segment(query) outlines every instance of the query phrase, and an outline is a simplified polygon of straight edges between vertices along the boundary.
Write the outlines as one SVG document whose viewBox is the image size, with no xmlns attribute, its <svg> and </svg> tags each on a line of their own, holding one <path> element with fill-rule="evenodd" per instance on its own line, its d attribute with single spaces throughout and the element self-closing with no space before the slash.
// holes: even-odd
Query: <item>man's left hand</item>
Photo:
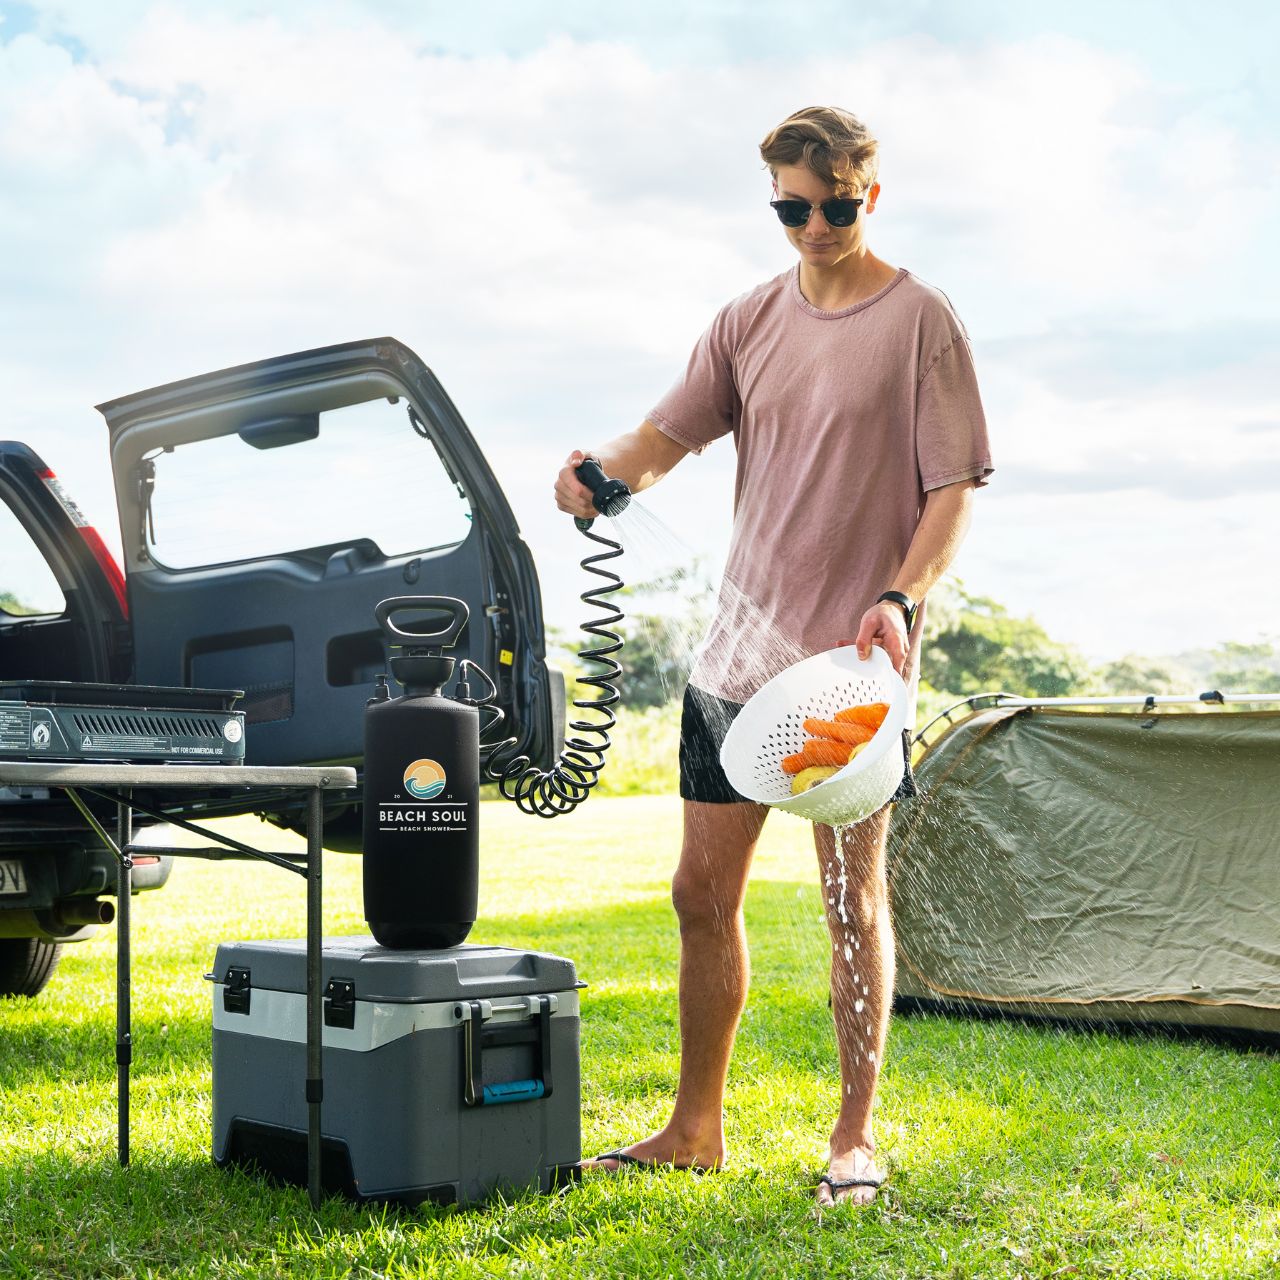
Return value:
<svg viewBox="0 0 1280 1280">
<path fill-rule="evenodd" d="M 868 660 L 872 645 L 879 645 L 884 649 L 897 672 L 901 674 L 906 660 L 908 649 L 908 639 L 903 611 L 899 606 L 891 602 L 885 601 L 872 606 L 862 617 L 860 628 L 855 641 L 859 658 Z"/>
</svg>

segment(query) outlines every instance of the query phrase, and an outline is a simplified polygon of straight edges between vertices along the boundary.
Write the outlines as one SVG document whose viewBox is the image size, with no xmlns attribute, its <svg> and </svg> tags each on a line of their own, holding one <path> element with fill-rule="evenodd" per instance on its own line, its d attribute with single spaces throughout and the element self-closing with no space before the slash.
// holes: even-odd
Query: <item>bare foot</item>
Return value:
<svg viewBox="0 0 1280 1280">
<path fill-rule="evenodd" d="M 828 1180 L 820 1182 L 817 1193 L 817 1206 L 823 1208 L 839 1203 L 867 1205 L 875 1199 L 878 1185 L 884 1181 L 887 1175 L 875 1162 L 871 1151 L 862 1147 L 855 1147 L 838 1154 L 833 1151 L 829 1159 Z M 844 1182 L 860 1182 L 876 1184 L 843 1186 Z"/>
<path fill-rule="evenodd" d="M 726 1152 L 723 1137 L 700 1141 L 680 1139 L 668 1129 L 620 1150 L 625 1160 L 609 1155 L 581 1161 L 583 1170 L 599 1169 L 609 1173 L 634 1163 L 638 1164 L 705 1171 L 720 1168 L 725 1162 Z"/>
</svg>

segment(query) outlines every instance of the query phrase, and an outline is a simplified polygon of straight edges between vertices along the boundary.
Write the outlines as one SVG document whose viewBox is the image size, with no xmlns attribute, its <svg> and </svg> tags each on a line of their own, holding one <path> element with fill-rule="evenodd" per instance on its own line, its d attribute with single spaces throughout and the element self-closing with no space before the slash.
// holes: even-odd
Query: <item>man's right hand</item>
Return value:
<svg viewBox="0 0 1280 1280">
<path fill-rule="evenodd" d="M 599 515 L 591 500 L 590 491 L 576 477 L 574 469 L 589 457 L 597 461 L 609 477 L 623 480 L 634 495 L 640 493 L 668 473 L 690 451 L 646 420 L 638 428 L 610 440 L 601 446 L 600 452 L 576 450 L 571 453 L 558 474 L 555 486 L 555 498 L 558 509 L 576 517 L 590 519 Z"/>
<path fill-rule="evenodd" d="M 593 505 L 591 491 L 576 478 L 575 470 L 590 454 L 575 449 L 569 456 L 557 476 L 554 492 L 557 508 L 576 517 L 591 519 L 600 514 Z"/>
</svg>

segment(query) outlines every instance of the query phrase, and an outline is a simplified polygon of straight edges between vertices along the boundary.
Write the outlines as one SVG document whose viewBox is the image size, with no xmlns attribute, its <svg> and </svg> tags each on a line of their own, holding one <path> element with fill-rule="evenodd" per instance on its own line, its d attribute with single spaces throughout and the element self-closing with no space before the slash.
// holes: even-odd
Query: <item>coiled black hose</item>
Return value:
<svg viewBox="0 0 1280 1280">
<path fill-rule="evenodd" d="M 624 614 L 609 597 L 624 586 L 621 577 L 601 565 L 622 555 L 621 544 L 596 532 L 591 521 L 580 519 L 575 522 L 588 539 L 608 549 L 582 559 L 582 569 L 606 581 L 580 595 L 584 603 L 603 610 L 603 615 L 583 623 L 582 630 L 603 642 L 579 651 L 580 661 L 598 663 L 600 670 L 577 677 L 577 684 L 598 688 L 600 696 L 573 700 L 573 708 L 595 712 L 602 719 L 573 721 L 569 726 L 571 734 L 553 767 L 544 771 L 537 768 L 526 754 L 504 761 L 500 758 L 518 744 L 514 737 L 495 746 L 485 771 L 490 779 L 498 783 L 501 794 L 528 814 L 549 818 L 570 812 L 587 797 L 598 781 L 611 741 L 609 732 L 617 723 L 610 709 L 621 697 L 615 683 L 623 672 L 613 655 L 623 647 L 620 635 L 611 629 L 624 619 Z M 605 504 L 605 514 L 615 514 L 627 504 L 616 499 Z"/>
</svg>

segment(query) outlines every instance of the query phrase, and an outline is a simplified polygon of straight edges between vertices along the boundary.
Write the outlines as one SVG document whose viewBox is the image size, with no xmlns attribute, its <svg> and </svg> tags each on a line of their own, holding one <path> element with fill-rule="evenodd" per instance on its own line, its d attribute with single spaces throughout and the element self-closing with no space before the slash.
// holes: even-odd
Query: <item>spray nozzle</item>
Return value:
<svg viewBox="0 0 1280 1280">
<path fill-rule="evenodd" d="M 628 486 L 621 480 L 607 477 L 596 459 L 586 458 L 575 470 L 575 474 L 581 483 L 591 490 L 593 504 L 600 513 L 609 517 L 617 517 L 629 505 L 632 495 Z M 581 528 L 583 522 L 580 517 L 578 521 Z"/>
</svg>

